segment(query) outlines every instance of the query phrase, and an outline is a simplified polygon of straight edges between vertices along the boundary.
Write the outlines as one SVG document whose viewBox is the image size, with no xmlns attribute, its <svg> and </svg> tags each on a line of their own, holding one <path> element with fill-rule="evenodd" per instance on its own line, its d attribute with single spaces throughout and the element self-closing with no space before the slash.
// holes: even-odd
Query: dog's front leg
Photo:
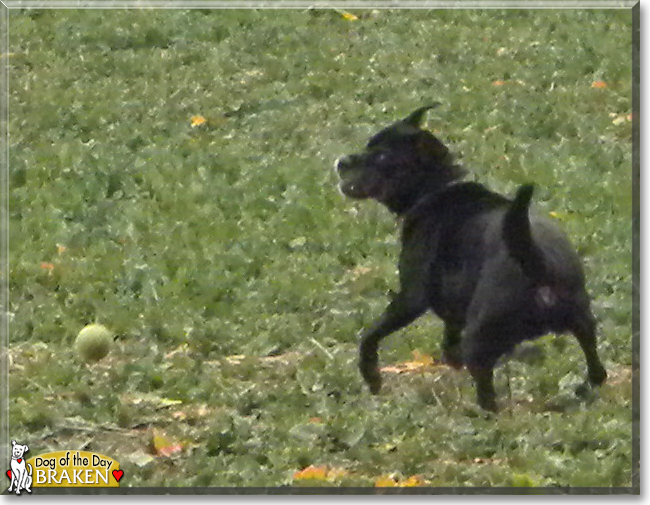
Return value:
<svg viewBox="0 0 650 505">
<path fill-rule="evenodd" d="M 20 480 L 20 489 L 24 491 L 27 487 L 27 480 L 29 476 L 27 471 L 27 467 L 26 464 Z"/>
<path fill-rule="evenodd" d="M 397 330 L 406 326 L 426 311 L 426 305 L 400 292 L 389 305 L 380 319 L 370 328 L 363 333 L 361 338 L 359 366 L 361 373 L 371 392 L 376 395 L 381 390 L 381 377 L 378 365 L 378 350 L 379 342 L 385 337 Z"/>
<path fill-rule="evenodd" d="M 377 322 L 362 334 L 360 346 L 360 357 L 359 366 L 361 373 L 371 392 L 376 395 L 381 389 L 381 377 L 378 365 L 378 347 L 381 340 L 390 334 L 408 325 L 421 315 L 429 308 L 430 292 L 429 287 L 430 269 L 436 248 L 437 236 L 427 228 L 409 227 L 404 227 L 402 235 L 402 250 L 400 254 L 399 267 L 400 291 L 393 299 Z"/>
</svg>

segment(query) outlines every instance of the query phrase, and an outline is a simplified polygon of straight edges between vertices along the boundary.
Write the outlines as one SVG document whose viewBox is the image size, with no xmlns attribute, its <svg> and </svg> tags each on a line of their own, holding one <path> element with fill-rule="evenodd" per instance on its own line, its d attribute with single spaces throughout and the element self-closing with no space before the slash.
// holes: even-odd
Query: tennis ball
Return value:
<svg viewBox="0 0 650 505">
<path fill-rule="evenodd" d="M 87 362 L 93 362 L 98 361 L 105 357 L 109 352 L 111 344 L 113 340 L 113 334 L 107 328 L 100 324 L 91 324 L 84 327 L 79 333 L 75 341 L 75 348 L 78 354 Z"/>
</svg>

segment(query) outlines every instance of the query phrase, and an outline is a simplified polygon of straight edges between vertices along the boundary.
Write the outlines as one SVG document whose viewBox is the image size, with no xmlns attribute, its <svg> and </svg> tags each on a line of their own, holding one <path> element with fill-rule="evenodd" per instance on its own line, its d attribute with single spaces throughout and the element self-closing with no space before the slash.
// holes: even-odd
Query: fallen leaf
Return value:
<svg viewBox="0 0 650 505">
<path fill-rule="evenodd" d="M 178 405 L 184 403 L 180 400 L 171 399 L 167 398 L 159 398 L 158 400 L 158 404 L 155 408 L 160 409 L 176 405 Z"/>
<path fill-rule="evenodd" d="M 182 444 L 174 444 L 176 445 L 171 445 L 160 448 L 158 452 L 160 456 L 164 456 L 168 457 L 180 452 L 184 449 Z"/>
<path fill-rule="evenodd" d="M 160 430 L 154 428 L 152 436 L 152 444 L 156 455 L 168 457 L 182 451 L 183 445 L 171 439 Z"/>
<path fill-rule="evenodd" d="M 607 88 L 608 86 L 606 82 L 601 80 L 596 80 L 598 81 L 594 81 L 591 85 L 591 88 L 602 89 Z"/>
<path fill-rule="evenodd" d="M 302 470 L 295 472 L 293 478 L 295 480 L 310 480 L 333 481 L 349 474 L 347 470 L 343 468 L 329 468 L 326 466 L 318 466 L 310 465 Z"/>
<path fill-rule="evenodd" d="M 402 373 L 423 371 L 423 369 L 429 368 L 436 364 L 433 357 L 417 350 L 412 351 L 413 360 L 397 364 L 393 366 L 388 366 L 381 368 L 381 371 L 391 373 Z"/>
<path fill-rule="evenodd" d="M 400 483 L 400 487 L 417 487 L 422 486 L 425 484 L 425 480 L 419 475 L 413 475 L 408 478 L 404 481 Z"/>
<path fill-rule="evenodd" d="M 295 472 L 293 476 L 293 480 L 327 480 L 327 467 L 323 466 L 316 466 L 310 465 L 302 470 Z"/>
<path fill-rule="evenodd" d="M 195 115 L 191 117 L 191 126 L 194 127 L 205 125 L 207 123 L 207 119 L 204 117 L 200 115 Z"/>
<path fill-rule="evenodd" d="M 430 366 L 434 364 L 434 360 L 431 356 L 424 353 L 416 349 L 412 351 L 413 358 L 413 362 L 421 366 Z"/>
<path fill-rule="evenodd" d="M 341 14 L 342 17 L 347 20 L 351 21 L 355 21 L 359 19 L 356 15 L 353 14 L 348 12 L 342 11 Z"/>
<path fill-rule="evenodd" d="M 397 487 L 398 485 L 396 481 L 394 480 L 392 476 L 379 476 L 375 481 L 375 487 Z"/>
</svg>

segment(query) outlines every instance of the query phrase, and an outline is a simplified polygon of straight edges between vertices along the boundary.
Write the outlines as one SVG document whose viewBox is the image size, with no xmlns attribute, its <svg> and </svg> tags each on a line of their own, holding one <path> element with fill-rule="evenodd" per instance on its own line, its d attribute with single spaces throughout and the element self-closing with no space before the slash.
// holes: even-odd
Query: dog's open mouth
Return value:
<svg viewBox="0 0 650 505">
<path fill-rule="evenodd" d="M 368 194 L 363 185 L 357 182 L 348 180 L 341 180 L 339 184 L 339 189 L 342 194 L 348 197 L 358 199 L 363 199 L 368 198 Z"/>
<path fill-rule="evenodd" d="M 362 199 L 369 198 L 372 192 L 361 176 L 360 171 L 352 162 L 352 157 L 348 156 L 337 159 L 334 166 L 336 172 L 339 178 L 339 189 L 344 196 L 356 199 Z"/>
</svg>

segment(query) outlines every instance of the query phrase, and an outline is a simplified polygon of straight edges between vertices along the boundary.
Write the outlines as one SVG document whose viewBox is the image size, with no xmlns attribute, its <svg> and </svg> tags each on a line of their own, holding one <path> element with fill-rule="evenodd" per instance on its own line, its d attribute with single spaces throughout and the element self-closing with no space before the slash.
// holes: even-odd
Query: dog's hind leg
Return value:
<svg viewBox="0 0 650 505">
<path fill-rule="evenodd" d="M 469 370 L 475 383 L 477 395 L 477 401 L 480 407 L 488 411 L 497 412 L 498 408 L 496 400 L 496 394 L 493 383 L 493 367 L 485 365 L 468 365 Z"/>
<path fill-rule="evenodd" d="M 473 333 L 465 334 L 463 338 L 463 360 L 475 383 L 478 404 L 482 408 L 489 411 L 496 412 L 498 409 L 496 401 L 496 394 L 493 382 L 493 369 L 499 356 L 493 353 L 494 349 L 487 346 L 480 340 L 484 336 L 474 331 Z"/>
<path fill-rule="evenodd" d="M 463 364 L 461 344 L 461 335 L 462 327 L 460 326 L 449 323 L 445 323 L 442 347 L 442 351 L 443 361 L 450 366 L 457 369 L 462 368 Z"/>
<path fill-rule="evenodd" d="M 361 338 L 359 367 L 362 375 L 370 390 L 373 394 L 377 394 L 381 388 L 381 377 L 378 366 L 378 349 L 379 343 L 382 339 L 395 331 L 408 325 L 423 313 L 426 308 L 424 304 L 416 303 L 400 292 L 389 305 L 380 319 L 370 328 L 364 332 Z"/>
<path fill-rule="evenodd" d="M 497 412 L 496 394 L 493 383 L 493 370 L 500 357 L 512 350 L 515 343 L 524 339 L 517 337 L 520 335 L 521 329 L 517 323 L 504 318 L 495 318 L 486 322 L 474 321 L 465 328 L 462 341 L 463 361 L 466 367 L 474 379 L 479 406 L 488 411 Z"/>
<path fill-rule="evenodd" d="M 576 317 L 571 325 L 571 331 L 577 339 L 585 355 L 587 366 L 589 382 L 593 385 L 601 385 L 607 377 L 607 373 L 597 353 L 596 336 L 596 322 L 594 317 L 588 309 L 581 311 L 579 316 Z"/>
</svg>

